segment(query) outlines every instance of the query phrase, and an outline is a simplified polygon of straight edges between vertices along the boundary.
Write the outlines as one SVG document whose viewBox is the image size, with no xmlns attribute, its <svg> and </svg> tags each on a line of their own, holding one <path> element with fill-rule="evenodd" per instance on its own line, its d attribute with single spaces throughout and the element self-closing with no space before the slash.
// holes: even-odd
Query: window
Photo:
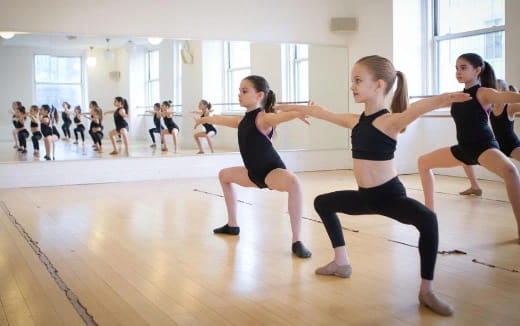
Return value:
<svg viewBox="0 0 520 326">
<path fill-rule="evenodd" d="M 504 41 L 505 7 L 504 0 L 435 0 L 435 26 L 434 45 L 436 61 L 436 91 L 440 93 L 460 89 L 461 85 L 455 79 L 455 66 L 457 57 L 463 53 L 472 52 L 479 54 L 493 66 L 497 78 L 505 78 L 505 45 Z M 467 15 L 471 15 L 471 19 L 466 19 Z"/>
<path fill-rule="evenodd" d="M 250 46 L 250 42 L 227 42 L 225 49 L 225 60 L 226 78 L 225 101 L 228 103 L 238 103 L 238 94 L 241 80 L 251 74 Z M 242 110 L 238 105 L 231 105 L 225 108 L 224 111 L 242 111 Z"/>
<path fill-rule="evenodd" d="M 159 71 L 159 50 L 153 50 L 147 52 L 146 59 L 146 98 L 147 106 L 153 106 L 155 102 L 160 102 L 160 94 Z"/>
<path fill-rule="evenodd" d="M 174 111 L 181 113 L 182 109 L 181 104 L 182 106 L 182 65 L 181 56 L 182 42 L 178 41 L 174 41 L 173 70 L 173 103 L 174 107 Z"/>
<path fill-rule="evenodd" d="M 282 47 L 282 88 L 283 100 L 293 102 L 308 101 L 309 97 L 309 70 L 308 49 L 308 45 L 302 44 L 288 44 Z"/>
<path fill-rule="evenodd" d="M 35 93 L 36 101 L 39 105 L 46 104 L 59 108 L 64 101 L 71 103 L 71 105 L 83 105 L 83 88 L 82 61 L 80 56 L 72 57 L 44 55 L 34 55 L 34 71 Z"/>
</svg>

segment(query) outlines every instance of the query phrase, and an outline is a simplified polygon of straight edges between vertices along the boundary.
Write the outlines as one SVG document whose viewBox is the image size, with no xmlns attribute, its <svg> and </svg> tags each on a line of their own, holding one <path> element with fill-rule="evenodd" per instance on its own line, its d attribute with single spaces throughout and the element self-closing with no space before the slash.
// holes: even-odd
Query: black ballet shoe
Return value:
<svg viewBox="0 0 520 326">
<path fill-rule="evenodd" d="M 312 255 L 312 253 L 305 247 L 301 241 L 297 241 L 292 244 L 292 251 L 297 257 L 302 258 L 310 258 Z"/>
<path fill-rule="evenodd" d="M 214 229 L 213 232 L 217 234 L 223 234 L 234 235 L 238 235 L 240 231 L 240 227 L 236 226 L 237 227 L 230 226 L 227 224 L 219 228 Z"/>
<path fill-rule="evenodd" d="M 45 157 L 44 155 L 44 159 L 47 160 L 51 160 L 51 158 L 50 157 L 46 155 Z"/>
</svg>

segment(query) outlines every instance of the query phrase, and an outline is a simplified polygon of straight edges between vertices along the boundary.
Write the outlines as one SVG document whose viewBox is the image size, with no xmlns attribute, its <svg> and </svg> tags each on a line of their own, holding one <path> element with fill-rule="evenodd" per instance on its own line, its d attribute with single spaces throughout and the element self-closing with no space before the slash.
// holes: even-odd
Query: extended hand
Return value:
<svg viewBox="0 0 520 326">
<path fill-rule="evenodd" d="M 441 94 L 440 99 L 441 103 L 440 103 L 439 107 L 444 107 L 449 106 L 453 103 L 458 102 L 464 102 L 469 100 L 472 98 L 469 94 L 462 92 L 450 92 L 452 93 L 447 93 Z"/>
</svg>

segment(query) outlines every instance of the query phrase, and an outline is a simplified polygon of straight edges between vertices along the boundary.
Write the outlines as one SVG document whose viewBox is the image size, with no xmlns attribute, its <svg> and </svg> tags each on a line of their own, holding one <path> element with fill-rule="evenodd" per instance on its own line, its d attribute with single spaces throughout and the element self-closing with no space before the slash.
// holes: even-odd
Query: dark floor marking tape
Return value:
<svg viewBox="0 0 520 326">
<path fill-rule="evenodd" d="M 203 191 L 198 189 L 194 189 L 195 192 L 198 192 L 211 195 L 216 196 L 223 198 L 225 197 L 222 195 L 209 192 Z M 246 202 L 241 200 L 237 200 L 238 202 L 243 203 L 249 205 L 251 205 L 252 206 L 253 204 L 249 202 Z"/>
<path fill-rule="evenodd" d="M 447 250 L 440 251 L 437 251 L 438 254 L 445 255 L 466 255 L 467 253 L 463 251 L 456 249 L 452 250 L 445 251 Z M 402 242 L 394 240 L 388 239 L 387 239 L 388 241 L 404 245 L 411 247 L 418 248 L 418 246 Z"/>
<path fill-rule="evenodd" d="M 478 259 L 473 259 L 472 262 L 486 266 L 491 268 L 495 268 L 510 272 L 515 273 L 520 273 L 520 271 L 513 269 L 506 268 L 483 262 L 476 260 Z"/>
<path fill-rule="evenodd" d="M 6 214 L 11 222 L 41 261 L 44 265 L 50 275 L 58 286 L 64 293 L 68 300 L 85 323 L 87 326 L 97 326 L 98 324 L 94 319 L 94 317 L 89 313 L 87 309 L 80 301 L 76 295 L 66 284 L 59 274 L 58 270 L 54 266 L 50 260 L 40 248 L 37 242 L 32 239 L 8 208 L 5 202 L 1 201 L 0 204 L 4 213 Z"/>
<path fill-rule="evenodd" d="M 357 233 L 360 231 L 358 230 L 345 227 L 342 226 L 342 229 L 348 231 L 352 232 Z M 301 218 L 303 219 L 323 224 L 323 222 L 315 219 L 304 217 Z"/>
</svg>

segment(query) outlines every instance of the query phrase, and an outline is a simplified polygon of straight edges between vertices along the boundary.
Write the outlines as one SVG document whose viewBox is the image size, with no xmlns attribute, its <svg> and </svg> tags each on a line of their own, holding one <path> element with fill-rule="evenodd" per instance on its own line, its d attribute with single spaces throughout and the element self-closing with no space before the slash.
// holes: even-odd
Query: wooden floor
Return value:
<svg viewBox="0 0 520 326">
<path fill-rule="evenodd" d="M 83 325 L 83 321 L 9 217 L 9 212 L 55 267 L 59 275 L 98 325 L 520 325 L 520 274 L 508 270 L 520 270 L 520 246 L 517 242 L 513 215 L 501 183 L 483 181 L 484 198 L 465 198 L 455 194 L 467 186 L 465 179 L 438 176 L 437 199 L 440 230 L 440 250 L 462 250 L 468 255 L 438 255 L 435 286 L 437 293 L 453 304 L 456 312 L 453 317 L 441 317 L 418 305 L 417 293 L 420 280 L 417 249 L 391 240 L 414 245 L 419 237 L 415 229 L 380 216 L 342 216 L 343 227 L 360 232 L 344 231 L 354 272 L 350 279 L 315 276 L 314 269 L 332 259 L 332 249 L 322 224 L 308 219 L 303 221 L 303 239 L 313 252 L 312 259 L 295 259 L 290 252 L 290 228 L 286 207 L 286 195 L 272 191 L 240 188 L 238 192 L 241 233 L 239 237 L 214 236 L 211 229 L 226 223 L 226 210 L 218 182 L 215 178 L 43 188 L 0 190 L 0 201 L 5 205 L 0 212 L 0 325 Z M 304 189 L 304 217 L 319 220 L 312 206 L 313 198 L 320 193 L 341 189 L 356 189 L 351 171 L 299 173 Z M 410 196 L 422 201 L 422 193 L 418 176 L 401 176 Z M 493 268 L 471 261 L 475 260 L 497 266 Z"/>
</svg>

